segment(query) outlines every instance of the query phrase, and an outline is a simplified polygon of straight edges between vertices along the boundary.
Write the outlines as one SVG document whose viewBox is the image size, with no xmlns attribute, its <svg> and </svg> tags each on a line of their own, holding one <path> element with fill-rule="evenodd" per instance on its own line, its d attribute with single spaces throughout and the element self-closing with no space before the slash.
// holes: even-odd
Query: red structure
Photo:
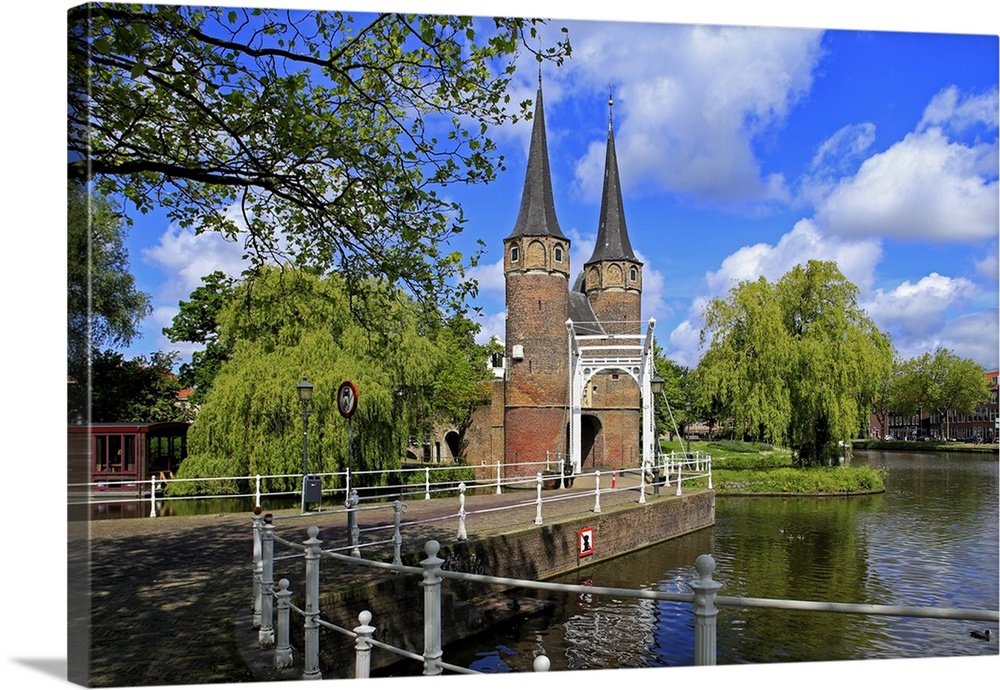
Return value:
<svg viewBox="0 0 1000 690">
<path fill-rule="evenodd" d="M 71 486 L 89 484 L 91 490 L 137 493 L 142 491 L 141 483 L 153 478 L 171 478 L 187 454 L 186 436 L 189 422 L 161 422 L 157 423 L 106 423 L 68 427 L 68 482 Z"/>
</svg>

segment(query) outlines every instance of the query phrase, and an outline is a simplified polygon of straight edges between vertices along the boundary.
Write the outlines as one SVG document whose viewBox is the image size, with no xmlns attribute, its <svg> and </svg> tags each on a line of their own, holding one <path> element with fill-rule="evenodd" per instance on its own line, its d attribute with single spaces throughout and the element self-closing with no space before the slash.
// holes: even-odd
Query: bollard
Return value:
<svg viewBox="0 0 1000 690">
<path fill-rule="evenodd" d="M 360 539 L 360 529 L 358 525 L 358 515 L 357 508 L 360 501 L 358 493 L 356 489 L 351 489 L 349 495 L 346 505 L 348 509 L 348 529 L 350 544 L 352 547 L 351 555 L 354 557 L 360 557 L 359 541 Z"/>
<path fill-rule="evenodd" d="M 715 596 L 721 584 L 711 579 L 717 565 L 711 555 L 703 554 L 696 559 L 695 567 L 699 575 L 698 579 L 691 582 L 690 586 L 695 593 L 695 606 L 694 610 L 695 624 L 695 665 L 716 665 L 716 628 L 718 609 L 715 605 Z"/>
<path fill-rule="evenodd" d="M 261 533 L 263 522 L 260 506 L 254 508 L 252 520 L 253 528 L 253 561 L 252 565 L 253 579 L 253 625 L 255 629 L 259 629 L 261 624 L 261 578 L 262 574 Z"/>
<path fill-rule="evenodd" d="M 646 504 L 645 487 L 645 480 L 647 469 L 647 465 L 644 460 L 641 465 L 640 472 L 640 482 L 639 495 L 638 504 Z"/>
<path fill-rule="evenodd" d="M 459 524 L 457 539 L 462 542 L 467 539 L 466 522 L 465 497 L 466 486 L 464 482 L 459 484 L 460 495 Z"/>
<path fill-rule="evenodd" d="M 445 562 L 437 556 L 441 545 L 435 540 L 431 540 L 425 543 L 425 551 L 428 557 L 419 563 L 424 568 L 422 585 L 424 589 L 424 650 L 423 654 L 424 666 L 423 675 L 439 675 L 443 672 L 439 662 L 442 656 L 441 637 L 441 585 L 440 566 Z"/>
<path fill-rule="evenodd" d="M 307 531 L 309 537 L 304 543 L 306 548 L 305 552 L 306 572 L 305 580 L 304 639 L 304 664 L 303 679 L 323 679 L 319 667 L 319 593 L 320 547 L 322 541 L 317 538 L 320 529 L 315 525 L 309 527 Z"/>
<path fill-rule="evenodd" d="M 269 513 L 264 515 L 263 522 L 261 544 L 261 558 L 262 562 L 261 575 L 261 617 L 258 635 L 258 647 L 263 648 L 271 648 L 274 644 L 273 615 L 273 565 L 274 543 L 274 526 L 272 522 L 273 516 Z"/>
<path fill-rule="evenodd" d="M 278 582 L 279 590 L 275 593 L 276 603 L 276 640 L 273 664 L 276 669 L 290 668 L 293 664 L 293 652 L 290 642 L 290 605 L 292 593 L 288 588 L 289 581 L 283 578 Z"/>
<path fill-rule="evenodd" d="M 498 461 L 496 464 L 497 475 L 496 494 L 499 495 L 502 493 L 501 484 L 501 463 Z"/>
<path fill-rule="evenodd" d="M 617 468 L 613 467 L 612 475 L 611 488 L 612 489 L 616 489 Z"/>
<path fill-rule="evenodd" d="M 393 537 L 394 549 L 394 554 L 393 565 L 402 565 L 401 556 L 402 535 L 401 534 L 401 513 L 405 508 L 404 504 L 397 499 L 394 503 L 394 533 Z"/>
<path fill-rule="evenodd" d="M 261 475 L 257 473 L 255 481 L 255 508 L 260 510 L 261 504 Z"/>
<path fill-rule="evenodd" d="M 534 522 L 535 525 L 543 525 L 542 516 L 542 473 L 536 473 L 536 492 L 537 496 L 536 501 L 536 516 Z"/>
<path fill-rule="evenodd" d="M 370 664 L 372 644 L 371 641 L 375 628 L 370 625 L 372 618 L 372 613 L 364 609 L 358 616 L 360 625 L 354 628 L 356 635 L 356 642 L 355 679 L 368 679 L 370 676 Z"/>
<path fill-rule="evenodd" d="M 682 496 L 682 476 L 684 461 L 682 460 L 677 463 L 677 488 L 675 494 L 677 496 Z"/>
<path fill-rule="evenodd" d="M 150 482 L 150 517 L 154 518 L 157 517 L 156 504 L 156 482 L 155 477 L 151 477 Z"/>
<path fill-rule="evenodd" d="M 425 500 L 429 500 L 431 498 L 430 491 L 430 468 L 425 468 Z"/>
<path fill-rule="evenodd" d="M 600 500 L 600 471 L 595 469 L 595 505 L 593 511 L 595 513 L 601 513 Z"/>
</svg>

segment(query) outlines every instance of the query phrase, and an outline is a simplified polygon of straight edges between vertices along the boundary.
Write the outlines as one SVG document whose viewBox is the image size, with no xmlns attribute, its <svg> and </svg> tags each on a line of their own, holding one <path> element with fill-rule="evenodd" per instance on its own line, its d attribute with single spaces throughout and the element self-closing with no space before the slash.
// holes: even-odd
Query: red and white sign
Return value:
<svg viewBox="0 0 1000 690">
<path fill-rule="evenodd" d="M 578 552 L 580 557 L 591 555 L 594 553 L 594 530 L 591 526 L 578 530 Z"/>
<path fill-rule="evenodd" d="M 358 398 L 358 393 L 353 383 L 349 381 L 343 382 L 338 390 L 337 398 L 338 410 L 343 417 L 348 418 L 352 416 L 356 409 Z"/>
</svg>

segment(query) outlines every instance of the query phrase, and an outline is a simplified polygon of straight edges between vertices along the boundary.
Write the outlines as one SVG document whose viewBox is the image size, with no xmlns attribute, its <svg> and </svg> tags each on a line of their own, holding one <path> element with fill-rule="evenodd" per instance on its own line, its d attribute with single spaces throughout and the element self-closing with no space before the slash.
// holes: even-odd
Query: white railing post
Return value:
<svg viewBox="0 0 1000 690">
<path fill-rule="evenodd" d="M 265 514 L 263 520 L 261 547 L 262 568 L 261 573 L 261 617 L 258 635 L 258 647 L 263 648 L 271 648 L 274 644 L 273 615 L 273 565 L 274 543 L 274 527 L 271 514 Z"/>
<path fill-rule="evenodd" d="M 360 625 L 355 627 L 356 638 L 355 679 L 368 679 L 370 676 L 370 664 L 372 644 L 371 641 L 375 628 L 369 624 L 372 619 L 372 615 L 368 610 L 363 610 L 358 617 Z"/>
<path fill-rule="evenodd" d="M 260 509 L 261 503 L 261 475 L 257 474 L 255 477 L 255 507 Z"/>
<path fill-rule="evenodd" d="M 153 518 L 157 517 L 156 504 L 156 482 L 155 477 L 151 477 L 149 481 L 150 481 L 150 513 L 149 517 Z"/>
<path fill-rule="evenodd" d="M 466 495 L 465 497 L 466 486 L 463 481 L 459 486 L 460 493 L 459 524 L 457 538 L 459 541 L 463 541 L 467 539 L 466 522 L 466 512 L 465 507 Z"/>
<path fill-rule="evenodd" d="M 536 475 L 536 516 L 534 522 L 535 525 L 543 525 L 542 514 L 542 473 L 538 472 Z"/>
<path fill-rule="evenodd" d="M 593 511 L 595 513 L 601 513 L 600 500 L 600 474 L 601 474 L 599 470 L 595 470 L 595 505 Z"/>
<path fill-rule="evenodd" d="M 685 461 L 683 459 L 678 462 L 676 466 L 677 470 L 677 483 L 676 496 L 682 496 L 682 476 L 683 468 Z"/>
<path fill-rule="evenodd" d="M 499 495 L 502 493 L 501 484 L 501 465 L 500 461 L 497 461 L 496 466 L 496 494 Z"/>
<path fill-rule="evenodd" d="M 673 451 L 668 455 L 665 454 L 663 457 L 664 477 L 664 487 L 670 487 L 670 479 L 669 481 L 670 474 L 673 464 L 672 460 L 674 456 Z"/>
<path fill-rule="evenodd" d="M 712 480 L 712 459 L 709 454 L 707 457 L 707 467 L 708 485 L 708 489 L 711 490 L 713 489 Z"/>
<path fill-rule="evenodd" d="M 430 468 L 425 468 L 425 500 L 429 500 L 431 498 L 430 491 Z"/>
<path fill-rule="evenodd" d="M 319 668 L 319 596 L 320 546 L 323 542 L 317 538 L 320 529 L 314 525 L 307 529 L 308 538 L 304 543 L 306 548 L 305 553 L 306 571 L 305 578 L 304 641 L 304 664 L 303 679 L 321 679 L 322 675 Z"/>
<path fill-rule="evenodd" d="M 715 605 L 715 596 L 721 584 L 711 579 L 717 565 L 711 555 L 703 554 L 696 559 L 695 567 L 699 575 L 698 579 L 691 582 L 690 586 L 695 594 L 695 605 L 694 609 L 695 623 L 695 665 L 716 665 L 716 628 L 718 609 Z"/>
<path fill-rule="evenodd" d="M 258 630 L 261 625 L 261 601 L 262 593 L 261 584 L 263 563 L 262 558 L 261 546 L 262 537 L 261 532 L 263 521 L 260 506 L 254 508 L 252 520 L 253 538 L 253 561 L 252 565 L 253 581 L 253 625 Z"/>
<path fill-rule="evenodd" d="M 359 546 L 360 538 L 360 529 L 358 523 L 358 506 L 360 501 L 358 493 L 356 489 L 351 489 L 346 505 L 348 509 L 348 529 L 350 544 L 352 548 L 351 555 L 354 557 L 360 557 L 360 550 Z"/>
<path fill-rule="evenodd" d="M 394 503 L 394 533 L 393 537 L 394 549 L 394 554 L 393 565 L 402 565 L 401 556 L 402 537 L 401 532 L 401 513 L 403 509 L 403 503 L 397 499 Z"/>
<path fill-rule="evenodd" d="M 638 501 L 639 504 L 646 504 L 645 487 L 645 479 L 647 470 L 647 466 L 644 459 L 641 464 L 640 471 L 640 493 Z"/>
<path fill-rule="evenodd" d="M 279 590 L 275 593 L 276 603 L 276 642 L 274 652 L 273 666 L 277 669 L 282 669 L 291 667 L 293 663 L 293 652 L 290 642 L 290 603 L 292 594 L 288 587 L 289 581 L 283 578 L 278 583 Z"/>
<path fill-rule="evenodd" d="M 424 568 L 422 585 L 424 589 L 424 650 L 423 654 L 424 664 L 423 675 L 433 676 L 442 674 L 442 669 L 439 663 L 442 656 L 441 637 L 441 588 L 442 578 L 440 574 L 440 566 L 445 562 L 437 556 L 441 545 L 435 540 L 431 540 L 425 543 L 426 558 L 419 563 Z"/>
</svg>

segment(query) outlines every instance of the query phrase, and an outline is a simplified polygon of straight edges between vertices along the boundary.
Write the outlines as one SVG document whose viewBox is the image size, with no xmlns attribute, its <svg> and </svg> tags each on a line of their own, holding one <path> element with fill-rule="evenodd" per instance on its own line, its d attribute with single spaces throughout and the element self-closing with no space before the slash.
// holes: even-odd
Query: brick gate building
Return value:
<svg viewBox="0 0 1000 690">
<path fill-rule="evenodd" d="M 462 454 L 470 465 L 505 465 L 505 476 L 534 475 L 538 468 L 524 465 L 564 457 L 572 451 L 575 432 L 580 468 L 637 466 L 642 461 L 643 395 L 643 380 L 648 387 L 648 372 L 638 364 L 636 340 L 642 341 L 641 300 L 643 265 L 635 256 L 627 233 L 610 112 L 602 198 L 596 243 L 591 257 L 574 276 L 570 263 L 570 241 L 560 229 L 553 200 L 541 84 L 539 80 L 528 160 L 519 212 L 513 229 L 503 241 L 506 300 L 506 332 L 502 365 L 496 369 L 491 405 L 477 410 L 464 433 Z M 575 371 L 571 353 L 576 337 L 590 345 L 581 349 L 601 352 L 601 365 Z M 651 350 L 651 331 L 646 349 Z M 573 400 L 574 385 L 579 400 Z"/>
</svg>

